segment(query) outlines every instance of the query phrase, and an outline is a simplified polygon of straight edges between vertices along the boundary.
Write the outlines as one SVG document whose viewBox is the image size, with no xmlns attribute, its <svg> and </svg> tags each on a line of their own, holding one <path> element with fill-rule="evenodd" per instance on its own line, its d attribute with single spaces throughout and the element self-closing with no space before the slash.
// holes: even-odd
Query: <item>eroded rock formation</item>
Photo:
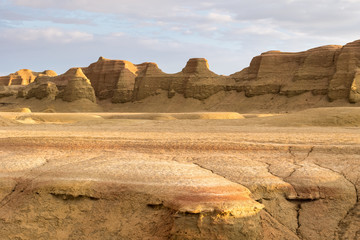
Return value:
<svg viewBox="0 0 360 240">
<path fill-rule="evenodd" d="M 349 96 L 349 100 L 351 103 L 355 103 L 360 102 L 360 69 L 358 69 L 355 74 L 352 84 L 351 83 L 351 88 Z"/>
<path fill-rule="evenodd" d="M 36 78 L 36 80 L 28 85 L 25 86 L 19 89 L 18 93 L 18 97 L 27 98 L 27 99 L 32 98 L 34 97 L 38 99 L 42 99 L 46 98 L 52 100 L 56 99 L 55 98 L 58 93 L 58 89 L 55 83 L 50 81 L 47 81 L 47 79 Z"/>
<path fill-rule="evenodd" d="M 4 76 L 0 77 L 0 85 L 10 86 L 13 85 L 27 85 L 35 81 L 36 77 L 41 76 L 57 76 L 56 72 L 55 72 L 51 70 L 46 70 L 43 72 L 34 72 L 28 69 L 22 69 L 14 73 L 13 73 L 7 76 Z"/>
<path fill-rule="evenodd" d="M 289 97 L 310 91 L 314 94 L 321 94 L 326 95 L 328 90 L 329 83 L 335 71 L 335 67 L 334 62 L 335 56 L 341 47 L 339 46 L 325 46 L 298 53 L 285 53 L 277 51 L 272 51 L 261 54 L 253 59 L 249 67 L 235 74 L 231 75 L 238 83 L 244 86 L 246 96 L 260 95 L 270 93 L 285 95 Z"/>
<path fill-rule="evenodd" d="M 269 94 L 292 97 L 308 92 L 315 96 L 319 95 L 326 96 L 329 101 L 342 99 L 354 103 L 358 102 L 358 70 L 360 66 L 360 40 L 342 46 L 332 45 L 320 47 L 297 53 L 289 53 L 277 51 L 269 51 L 253 58 L 249 66 L 241 71 L 228 76 L 218 75 L 209 70 L 209 66 L 207 60 L 203 58 L 194 58 L 189 60 L 181 72 L 173 74 L 167 74 L 160 70 L 157 64 L 149 62 L 137 64 L 122 60 L 111 60 L 100 57 L 98 61 L 82 69 L 94 89 L 96 97 L 100 99 L 110 99 L 114 103 L 124 103 L 134 101 L 138 101 L 165 91 L 170 99 L 178 94 L 188 98 L 203 100 L 221 91 L 229 91 L 244 92 L 246 97 L 250 97 Z M 35 77 L 44 78 L 55 83 L 60 91 L 64 90 L 77 69 L 73 68 L 58 77 L 53 71 L 46 71 L 42 73 L 35 73 L 29 70 L 23 70 L 5 77 L 0 77 L 0 85 L 26 85 L 34 81 Z"/>
<path fill-rule="evenodd" d="M 115 103 L 141 100 L 149 96 L 155 95 L 162 91 L 167 91 L 170 98 L 179 93 L 187 98 L 193 98 L 201 100 L 205 99 L 220 91 L 231 91 L 244 92 L 247 97 L 269 94 L 276 94 L 291 97 L 310 91 L 313 95 L 326 95 L 331 102 L 338 99 L 347 99 L 353 103 L 353 92 L 350 98 L 351 86 L 354 81 L 354 75 L 360 65 L 360 56 L 358 49 L 360 45 L 360 41 L 355 41 L 344 46 L 332 45 L 320 47 L 297 53 L 288 53 L 277 51 L 269 51 L 253 58 L 249 67 L 229 76 L 218 75 L 209 70 L 209 66 L 206 59 L 200 58 L 190 59 L 182 71 L 175 74 L 167 74 L 161 71 L 155 63 L 146 63 L 135 65 L 126 61 L 102 59 L 84 69 L 85 74 L 89 77 L 98 97 L 103 99 L 110 98 Z"/>
<path fill-rule="evenodd" d="M 12 96 L 17 94 L 17 92 L 12 90 L 12 89 L 7 86 L 0 85 L 0 98 L 5 97 L 7 97 Z"/>
<path fill-rule="evenodd" d="M 82 99 L 87 99 L 93 102 L 97 102 L 96 101 L 95 93 L 88 78 L 84 74 L 81 68 L 72 68 L 65 73 L 61 75 L 57 76 L 51 76 L 42 74 L 36 77 L 35 81 L 19 89 L 17 96 L 24 98 L 34 98 L 41 99 L 45 98 L 54 100 L 56 98 L 60 98 L 67 102 L 71 102 Z"/>
<path fill-rule="evenodd" d="M 93 102 L 96 102 L 96 99 L 94 91 L 89 80 L 84 74 L 81 68 L 77 68 L 74 74 L 70 78 L 61 96 L 64 101 L 66 101 L 70 102 L 82 99 L 88 99 Z"/>
</svg>

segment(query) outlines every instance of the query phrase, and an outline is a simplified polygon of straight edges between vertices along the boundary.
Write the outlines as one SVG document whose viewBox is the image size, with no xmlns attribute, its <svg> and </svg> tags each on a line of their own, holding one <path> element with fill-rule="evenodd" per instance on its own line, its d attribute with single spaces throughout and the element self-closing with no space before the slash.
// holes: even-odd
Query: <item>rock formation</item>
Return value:
<svg viewBox="0 0 360 240">
<path fill-rule="evenodd" d="M 98 99 L 109 99 L 114 103 L 123 103 L 142 100 L 150 96 L 165 92 L 171 98 L 178 94 L 188 98 L 203 100 L 221 91 L 230 91 L 243 92 L 246 97 L 250 97 L 269 94 L 292 97 L 308 92 L 315 96 L 326 96 L 329 101 L 342 100 L 347 100 L 352 103 L 358 102 L 359 86 L 357 73 L 360 66 L 360 40 L 342 46 L 332 45 L 320 47 L 297 53 L 289 53 L 277 51 L 269 51 L 253 58 L 249 66 L 241 71 L 228 76 L 218 75 L 209 70 L 209 66 L 206 59 L 200 58 L 190 59 L 182 71 L 174 74 L 167 74 L 161 71 L 155 63 L 148 62 L 137 65 L 123 60 L 111 60 L 100 57 L 97 62 L 91 64 L 87 67 L 81 68 L 85 75 L 90 81 Z M 64 90 L 78 68 L 72 68 L 64 74 L 57 76 L 53 71 L 46 71 L 42 73 L 35 73 L 29 70 L 21 70 L 14 74 L 0 78 L 0 85 L 29 84 L 37 77 L 54 82 L 60 91 Z M 85 98 L 94 99 L 88 94 Z"/>
<path fill-rule="evenodd" d="M 36 77 L 41 76 L 57 76 L 56 72 L 55 72 L 51 70 L 46 70 L 43 72 L 34 72 L 28 69 L 22 69 L 14 73 L 13 73 L 7 76 L 0 77 L 0 85 L 10 86 L 11 85 L 27 85 L 35 81 Z"/>
<path fill-rule="evenodd" d="M 88 67 L 83 69 L 85 74 L 89 78 L 94 89 L 97 97 L 100 99 L 112 98 L 116 91 L 115 98 L 122 102 L 124 98 L 127 102 L 133 98 L 125 97 L 130 94 L 127 90 L 133 90 L 134 86 L 136 72 L 138 71 L 138 68 L 133 64 L 131 62 L 119 60 L 110 60 L 100 57 L 98 61 L 92 64 Z M 125 96 L 119 96 L 119 93 L 123 93 Z"/>
<path fill-rule="evenodd" d="M 88 99 L 93 102 L 96 102 L 96 99 L 94 91 L 89 80 L 84 74 L 81 68 L 77 68 L 73 76 L 69 79 L 67 84 L 61 95 L 62 99 L 66 101 L 70 102 L 82 99 Z"/>
<path fill-rule="evenodd" d="M 356 70 L 360 65 L 360 55 L 357 50 L 360 46 L 360 40 L 348 44 L 344 46 L 332 45 L 320 47 L 297 53 L 289 53 L 277 51 L 269 51 L 253 58 L 249 67 L 229 76 L 221 76 L 211 72 L 206 59 L 198 58 L 190 59 L 182 71 L 175 74 L 167 74 L 161 71 L 155 63 L 146 63 L 135 65 L 127 61 L 111 60 L 100 58 L 98 62 L 92 64 L 83 70 L 95 88 L 96 96 L 102 99 L 112 98 L 112 102 L 116 103 L 141 100 L 149 96 L 157 94 L 161 91 L 167 91 L 170 98 L 179 93 L 187 98 L 192 98 L 203 100 L 220 91 L 231 91 L 244 92 L 247 97 L 269 94 L 276 94 L 291 97 L 310 91 L 313 95 L 326 95 L 330 101 L 341 99 L 349 99 L 351 88 Z"/>
<path fill-rule="evenodd" d="M 0 98 L 4 97 L 8 97 L 11 96 L 16 95 L 17 92 L 13 90 L 7 86 L 0 85 Z"/>
<path fill-rule="evenodd" d="M 88 99 L 93 102 L 96 102 L 96 99 L 94 91 L 88 78 L 84 74 L 81 68 L 72 68 L 64 74 L 58 76 L 40 75 L 31 83 L 19 89 L 17 97 L 29 98 L 36 97 L 34 98 L 41 99 L 45 98 L 54 100 L 56 98 L 60 98 L 65 101 L 70 102 L 75 101 L 81 99 Z"/>
<path fill-rule="evenodd" d="M 358 69 L 355 74 L 351 87 L 350 93 L 349 96 L 349 100 L 351 103 L 355 103 L 360 102 L 360 69 Z"/>
<path fill-rule="evenodd" d="M 272 51 L 264 53 L 254 58 L 251 62 L 250 66 L 239 72 L 231 75 L 239 84 L 243 86 L 247 97 L 271 93 L 285 95 L 290 97 L 296 95 L 309 91 L 315 94 L 321 94 L 326 95 L 329 83 L 335 71 L 334 59 L 336 54 L 341 47 L 339 46 L 325 46 L 298 53 L 284 53 L 277 51 Z"/>
<path fill-rule="evenodd" d="M 335 100 L 345 98 L 347 98 L 349 95 L 351 87 L 355 74 L 355 73 L 360 65 L 360 40 L 347 44 L 338 51 L 337 56 L 335 56 L 334 62 L 336 69 L 336 71 L 329 84 L 329 90 L 328 95 L 330 100 Z"/>
<path fill-rule="evenodd" d="M 19 89 L 18 93 L 18 97 L 21 97 L 29 99 L 34 97 L 38 99 L 42 99 L 46 98 L 52 100 L 54 100 L 58 92 L 58 87 L 57 89 L 56 84 L 50 81 L 47 81 L 47 79 L 36 78 L 36 80 L 28 85 L 25 86 Z"/>
<path fill-rule="evenodd" d="M 204 99 L 219 91 L 224 90 L 229 82 L 234 83 L 234 81 L 228 77 L 220 76 L 210 71 L 207 60 L 202 58 L 194 59 L 190 59 L 185 67 L 181 72 L 174 74 L 167 74 L 163 72 L 158 68 L 157 64 L 149 62 L 135 65 L 127 61 L 119 60 L 110 60 L 100 57 L 97 62 L 84 69 L 84 72 L 90 80 L 95 90 L 96 96 L 102 99 L 111 98 L 113 103 L 122 103 L 136 100 L 140 100 L 150 96 L 158 94 L 159 90 L 167 91 L 170 97 L 177 93 L 189 97 L 200 99 Z"/>
</svg>

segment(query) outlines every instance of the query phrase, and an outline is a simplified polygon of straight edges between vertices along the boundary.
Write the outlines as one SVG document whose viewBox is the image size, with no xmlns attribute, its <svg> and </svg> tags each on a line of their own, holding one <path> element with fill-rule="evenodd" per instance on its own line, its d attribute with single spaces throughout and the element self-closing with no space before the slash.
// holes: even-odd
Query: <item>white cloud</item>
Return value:
<svg viewBox="0 0 360 240">
<path fill-rule="evenodd" d="M 67 31 L 60 29 L 55 28 L 37 29 L 20 29 L 17 28 L 13 29 L 6 29 L 2 35 L 3 38 L 12 39 L 18 41 L 46 41 L 56 43 L 66 43 L 79 42 L 90 41 L 93 39 L 93 35 L 85 32 L 77 31 Z"/>
<path fill-rule="evenodd" d="M 67 46 L 66 53 L 80 47 L 89 47 L 83 52 L 88 56 L 109 54 L 114 58 L 131 58 L 133 54 L 136 59 L 145 59 L 164 63 L 173 68 L 180 65 L 190 57 L 207 57 L 216 72 L 230 74 L 248 65 L 252 57 L 270 49 L 276 49 L 286 51 L 299 51 L 325 44 L 344 44 L 360 37 L 356 30 L 360 24 L 360 7 L 359 0 L 279 0 L 275 1 L 261 0 L 195 0 L 154 0 L 150 1 L 138 0 L 105 0 L 99 1 L 87 0 L 1 0 L 13 4 L 10 12 L 1 6 L 0 13 L 0 40 L 5 38 L 7 46 L 22 47 L 25 42 L 31 42 L 35 48 L 45 42 L 56 48 L 59 43 Z M 43 20 L 48 25 L 41 25 Z"/>
<path fill-rule="evenodd" d="M 200 1 L 186 0 L 179 1 L 169 0 L 155 0 L 151 1 L 135 0 L 130 1 L 126 0 L 104 0 L 100 1 L 86 0 L 34 0 L 30 1 L 26 0 L 13 0 L 13 2 L 19 6 L 31 7 L 40 9 L 49 8 L 55 9 L 78 10 L 101 13 L 120 14 L 119 19 L 127 19 L 135 23 L 142 23 L 148 21 L 154 21 L 166 31 L 176 29 L 185 34 L 196 32 L 201 34 L 201 29 L 197 25 L 201 24 L 204 28 L 204 35 L 209 31 L 222 31 L 222 24 L 226 24 L 226 28 L 230 28 L 238 29 L 243 22 L 249 22 L 267 19 L 272 21 L 276 30 L 280 32 L 301 32 L 320 36 L 333 35 L 337 32 L 348 34 L 352 33 L 360 23 L 360 5 L 358 0 L 322 0 L 318 1 L 306 0 L 280 0 L 276 1 L 260 0 L 224 0 L 220 1 L 212 0 Z"/>
<path fill-rule="evenodd" d="M 221 14 L 212 12 L 208 14 L 208 19 L 218 22 L 229 22 L 233 21 L 232 16 L 227 14 Z"/>
</svg>

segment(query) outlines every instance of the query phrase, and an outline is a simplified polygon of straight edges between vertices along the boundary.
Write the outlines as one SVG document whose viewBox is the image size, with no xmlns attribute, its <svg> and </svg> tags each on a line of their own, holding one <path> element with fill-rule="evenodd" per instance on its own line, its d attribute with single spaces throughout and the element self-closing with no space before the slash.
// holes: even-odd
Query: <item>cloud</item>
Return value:
<svg viewBox="0 0 360 240">
<path fill-rule="evenodd" d="M 206 57 L 216 73 L 229 74 L 240 70 L 248 65 L 252 57 L 270 49 L 276 49 L 286 51 L 301 51 L 317 46 L 329 44 L 344 44 L 360 37 L 357 31 L 360 21 L 360 5 L 358 0 L 280 0 L 276 1 L 260 0 L 196 0 L 154 0 L 150 1 L 138 0 L 104 0 L 100 1 L 88 0 L 0 0 L 0 36 L 2 55 L 11 59 L 15 55 L 7 49 L 22 48 L 29 55 L 33 55 L 35 50 L 40 51 L 44 48 L 57 54 L 56 58 L 49 54 L 46 56 L 52 61 L 65 66 L 74 62 L 66 61 L 67 56 L 79 51 L 84 56 L 78 56 L 72 60 L 79 60 L 79 64 L 85 64 L 101 55 L 111 58 L 119 58 L 137 62 L 143 61 L 155 61 L 166 70 L 172 72 L 176 71 L 191 57 Z"/>
<path fill-rule="evenodd" d="M 10 39 L 14 41 L 26 42 L 33 41 L 40 41 L 44 42 L 45 41 L 55 43 L 64 43 L 66 44 L 74 42 L 79 42 L 90 41 L 93 39 L 93 35 L 85 32 L 77 31 L 67 31 L 55 28 L 37 29 L 22 29 L 16 28 L 14 29 L 8 29 L 3 32 L 1 38 Z"/>
<path fill-rule="evenodd" d="M 360 21 L 360 6 L 357 0 L 322 0 L 318 1 L 302 0 L 280 0 L 276 1 L 258 0 L 243 0 L 245 1 L 232 0 L 214 1 L 216 0 L 198 1 L 182 0 L 184 1 L 160 0 L 147 1 L 139 0 L 126 1 L 122 0 L 104 0 L 100 1 L 84 0 L 64 0 L 60 1 L 54 0 L 14 0 L 13 2 L 18 6 L 35 8 L 40 9 L 63 9 L 71 11 L 75 10 L 79 10 L 96 13 L 117 14 L 120 19 L 130 19 L 135 24 L 150 22 L 166 23 L 167 24 L 156 25 L 165 31 L 171 31 L 175 30 L 184 34 L 190 34 L 194 33 L 208 35 L 208 31 L 219 31 L 216 35 L 222 34 L 222 28 L 237 29 L 244 27 L 244 31 L 257 28 L 267 28 L 266 20 L 272 22 L 272 31 L 292 33 L 302 33 L 320 37 L 328 35 L 333 36 L 338 32 L 344 34 L 347 39 L 354 34 L 352 33 Z M 261 27 L 261 20 L 263 23 Z"/>
<path fill-rule="evenodd" d="M 228 14 L 223 14 L 212 12 L 211 11 L 208 15 L 208 19 L 211 20 L 218 22 L 229 22 L 233 21 L 232 16 Z"/>
</svg>

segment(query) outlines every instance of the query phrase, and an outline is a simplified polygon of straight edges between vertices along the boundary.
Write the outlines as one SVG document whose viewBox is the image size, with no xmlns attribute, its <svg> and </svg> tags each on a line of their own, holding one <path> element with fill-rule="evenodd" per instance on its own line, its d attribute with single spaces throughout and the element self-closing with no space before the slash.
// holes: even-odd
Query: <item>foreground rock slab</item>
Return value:
<svg viewBox="0 0 360 240">
<path fill-rule="evenodd" d="M 73 117 L 83 120 L 75 122 L 54 122 L 51 117 L 60 118 L 59 114 L 41 114 L 42 122 L 17 122 L 10 113 L 1 113 L 2 119 L 10 119 L 12 123 L 0 128 L 0 236 L 4 239 L 241 239 L 357 239 L 360 231 L 359 205 L 360 149 L 359 128 L 306 126 L 280 127 L 272 125 L 272 118 L 279 122 L 279 116 L 260 119 L 262 124 L 257 126 L 257 118 L 243 119 L 189 119 L 181 115 L 183 119 L 166 118 L 164 113 L 161 119 L 135 118 L 133 114 L 83 114 Z M 16 113 L 19 118 L 30 114 Z M 265 120 L 271 125 L 264 127 Z"/>
</svg>

